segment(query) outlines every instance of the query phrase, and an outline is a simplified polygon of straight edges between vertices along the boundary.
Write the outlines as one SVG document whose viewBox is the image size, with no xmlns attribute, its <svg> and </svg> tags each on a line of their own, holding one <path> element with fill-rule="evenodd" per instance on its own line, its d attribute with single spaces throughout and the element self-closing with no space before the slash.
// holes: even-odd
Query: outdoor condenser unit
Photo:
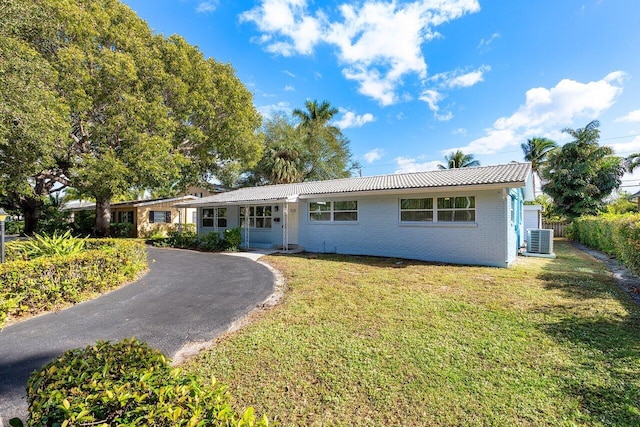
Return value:
<svg viewBox="0 0 640 427">
<path fill-rule="evenodd" d="M 529 229 L 528 231 L 527 250 L 529 253 L 546 254 L 553 254 L 553 229 Z"/>
</svg>

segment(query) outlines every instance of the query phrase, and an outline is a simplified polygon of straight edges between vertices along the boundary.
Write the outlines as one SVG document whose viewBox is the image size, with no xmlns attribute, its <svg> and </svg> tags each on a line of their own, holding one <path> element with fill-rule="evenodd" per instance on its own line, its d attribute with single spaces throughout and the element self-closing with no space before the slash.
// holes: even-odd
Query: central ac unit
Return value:
<svg viewBox="0 0 640 427">
<path fill-rule="evenodd" d="M 527 250 L 529 253 L 546 254 L 553 254 L 553 229 L 529 229 L 528 231 Z"/>
</svg>

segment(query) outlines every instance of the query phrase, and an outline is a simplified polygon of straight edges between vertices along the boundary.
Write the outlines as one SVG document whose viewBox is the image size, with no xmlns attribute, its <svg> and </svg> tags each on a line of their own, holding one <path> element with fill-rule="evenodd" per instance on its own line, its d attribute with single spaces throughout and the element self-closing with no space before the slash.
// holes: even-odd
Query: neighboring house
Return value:
<svg viewBox="0 0 640 427">
<path fill-rule="evenodd" d="M 524 241 L 523 202 L 533 198 L 531 167 L 529 163 L 512 163 L 504 165 L 455 169 L 243 188 L 175 205 L 181 207 L 197 208 L 197 229 L 200 234 L 241 226 L 244 247 L 279 248 L 303 247 L 306 251 L 394 257 L 451 263 L 507 267 L 514 261 Z"/>
<path fill-rule="evenodd" d="M 542 229 L 542 218 L 543 206 L 535 204 L 533 205 L 528 204 L 524 206 L 524 221 L 525 237 L 526 235 L 526 230 L 531 229 Z"/>
<path fill-rule="evenodd" d="M 132 237 L 145 237 L 157 230 L 164 231 L 175 228 L 180 224 L 187 224 L 195 222 L 196 214 L 196 210 L 192 208 L 177 208 L 173 206 L 177 203 L 193 201 L 198 199 L 191 195 L 172 198 L 130 201 L 111 203 L 111 222 L 126 223 L 134 224 Z M 78 203 L 76 204 L 69 204 L 62 209 L 73 212 L 84 211 L 95 211 L 95 203 Z"/>
<path fill-rule="evenodd" d="M 228 190 L 221 185 L 209 184 L 206 186 L 189 186 L 185 192 L 179 195 L 191 195 L 199 198 L 206 197 L 223 192 Z"/>
</svg>

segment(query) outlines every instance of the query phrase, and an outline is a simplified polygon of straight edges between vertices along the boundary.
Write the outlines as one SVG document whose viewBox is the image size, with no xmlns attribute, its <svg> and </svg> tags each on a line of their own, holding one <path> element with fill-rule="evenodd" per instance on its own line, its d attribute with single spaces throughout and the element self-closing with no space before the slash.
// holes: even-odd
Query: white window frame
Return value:
<svg viewBox="0 0 640 427">
<path fill-rule="evenodd" d="M 251 206 L 248 206 L 249 210 L 249 229 L 266 230 L 271 229 L 273 225 L 273 207 L 270 205 L 255 205 Z M 246 228 L 246 224 L 245 207 L 241 206 L 239 214 L 240 218 L 240 222 L 243 228 Z M 259 210 L 263 211 L 262 215 L 258 215 Z"/>
<path fill-rule="evenodd" d="M 448 225 L 457 224 L 455 225 L 473 224 L 477 224 L 477 209 L 475 196 L 465 196 L 445 196 L 423 197 L 407 197 L 398 199 L 399 214 L 398 212 L 400 224 L 411 225 L 429 225 L 433 224 Z M 408 208 L 402 209 L 403 201 L 408 200 L 425 200 L 430 198 L 432 208 Z M 418 220 L 411 221 L 402 219 L 403 212 L 432 212 L 432 219 Z M 439 200 L 445 200 L 454 199 L 452 203 L 453 207 L 439 208 Z M 461 212 L 467 212 L 472 219 L 470 220 L 456 220 L 456 214 Z M 456 199 L 466 199 L 466 203 L 465 207 L 455 207 Z M 442 219 L 444 213 L 451 213 L 451 220 Z"/>
<path fill-rule="evenodd" d="M 337 223 L 352 224 L 358 222 L 359 217 L 358 200 L 347 199 L 349 200 L 337 200 L 333 201 L 327 200 L 314 200 L 309 202 L 308 222 L 312 223 Z M 355 209 L 336 209 L 336 204 L 340 204 L 343 203 L 355 203 Z M 340 219 L 341 214 L 355 214 L 355 219 Z M 321 210 L 312 210 L 313 204 L 320 206 L 325 206 L 329 209 Z M 322 215 L 328 219 L 313 219 L 314 215 L 318 216 Z"/>
<path fill-rule="evenodd" d="M 400 214 L 399 212 L 400 223 L 418 224 L 431 223 L 435 222 L 436 216 L 436 212 L 434 204 L 434 197 L 412 197 L 410 198 L 401 198 L 399 202 Z M 411 200 L 431 200 L 431 208 L 403 208 L 403 201 L 408 201 Z M 411 212 L 418 212 L 431 213 L 431 219 L 417 220 L 402 220 L 402 213 L 409 213 Z"/>
<path fill-rule="evenodd" d="M 201 226 L 204 228 L 227 228 L 228 221 L 227 214 L 227 208 L 213 207 L 215 208 L 202 208 L 202 217 Z M 206 220 L 211 220 L 211 225 L 204 225 Z M 205 216 L 205 211 L 211 211 L 207 212 L 208 216 Z"/>
</svg>

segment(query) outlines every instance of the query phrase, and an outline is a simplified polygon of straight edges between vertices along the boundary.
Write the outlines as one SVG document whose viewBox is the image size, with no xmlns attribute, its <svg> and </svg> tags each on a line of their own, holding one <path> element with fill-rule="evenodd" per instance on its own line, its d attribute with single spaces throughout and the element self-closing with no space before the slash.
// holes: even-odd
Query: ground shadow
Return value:
<svg viewBox="0 0 640 427">
<path fill-rule="evenodd" d="M 542 280 L 546 289 L 561 292 L 566 301 L 564 305 L 540 307 L 538 311 L 546 311 L 548 322 L 539 324 L 539 328 L 568 350 L 574 363 L 570 368 L 558 366 L 558 375 L 562 377 L 563 390 L 577 399 L 583 410 L 593 420 L 599 420 L 606 425 L 640 425 L 640 370 L 637 361 L 640 356 L 640 307 L 624 290 L 617 286 L 613 276 L 605 270 L 600 261 L 562 241 L 558 246 L 558 258 L 548 263 L 538 278 Z M 609 311 L 606 307 L 612 300 L 621 304 L 623 311 Z M 584 309 L 587 302 L 589 310 Z"/>
</svg>

